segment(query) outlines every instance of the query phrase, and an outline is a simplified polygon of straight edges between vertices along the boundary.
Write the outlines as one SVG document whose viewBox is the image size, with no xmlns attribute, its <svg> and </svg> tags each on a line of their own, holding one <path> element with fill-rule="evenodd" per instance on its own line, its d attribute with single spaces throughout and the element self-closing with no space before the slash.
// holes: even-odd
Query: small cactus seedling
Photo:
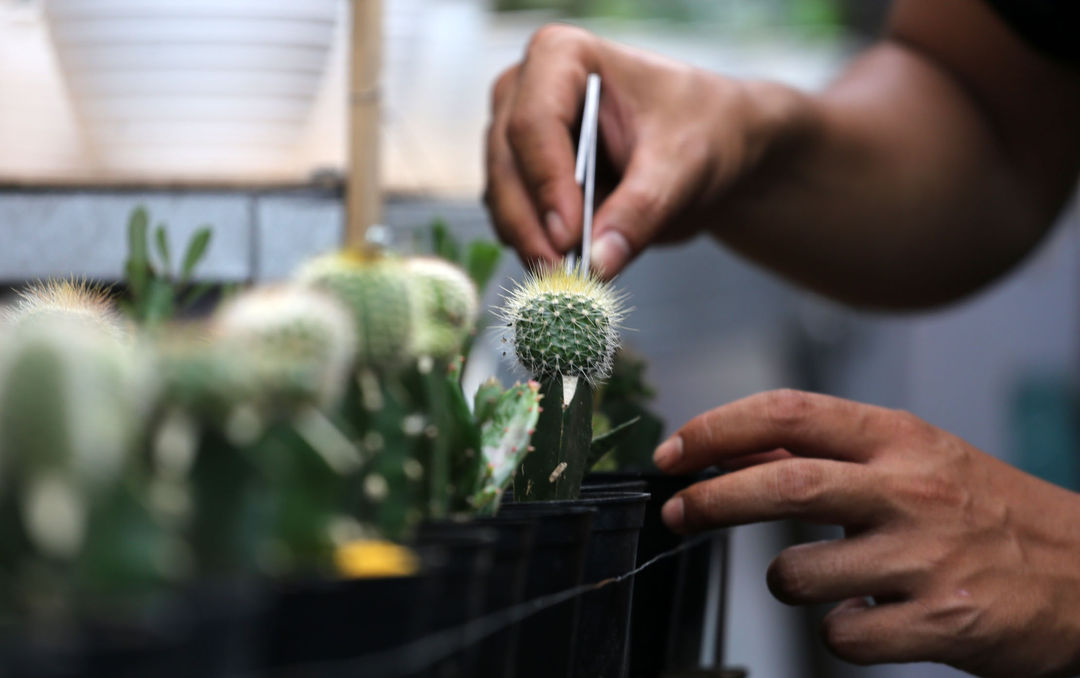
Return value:
<svg viewBox="0 0 1080 678">
<path fill-rule="evenodd" d="M 539 500 L 576 498 L 589 461 L 592 430 L 593 387 L 609 375 L 619 340 L 618 333 L 625 314 L 624 297 L 607 284 L 579 269 L 569 270 L 560 267 L 533 273 L 509 294 L 501 315 L 510 333 L 514 352 L 520 362 L 540 383 L 540 390 L 547 405 L 537 424 L 533 443 L 537 451 L 523 459 L 515 474 L 515 496 L 520 500 Z"/>
<path fill-rule="evenodd" d="M 303 283 L 327 290 L 343 302 L 353 314 L 356 326 L 357 344 L 357 361 L 359 365 L 379 369 L 398 367 L 410 357 L 413 344 L 413 313 L 407 271 L 399 259 L 366 252 L 346 251 L 319 257 L 310 261 L 299 270 L 298 278 Z"/>
<path fill-rule="evenodd" d="M 416 257 L 404 261 L 408 273 L 414 313 L 414 325 L 413 350 L 416 355 L 449 358 L 459 353 L 475 326 L 479 307 L 476 288 L 466 273 L 457 266 L 438 258 Z"/>
</svg>

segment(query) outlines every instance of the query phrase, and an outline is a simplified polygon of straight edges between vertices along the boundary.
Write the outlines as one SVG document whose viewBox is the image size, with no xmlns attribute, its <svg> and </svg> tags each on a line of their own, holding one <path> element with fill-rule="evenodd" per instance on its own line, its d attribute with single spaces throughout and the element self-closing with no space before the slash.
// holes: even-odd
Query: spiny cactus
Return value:
<svg viewBox="0 0 1080 678">
<path fill-rule="evenodd" d="M 211 327 L 212 336 L 237 358 L 250 359 L 261 400 L 280 400 L 294 405 L 309 402 L 326 408 L 337 402 L 343 392 L 356 349 L 355 326 L 347 310 L 335 299 L 323 292 L 299 286 L 278 286 L 247 291 L 224 304 L 214 316 Z"/>
<path fill-rule="evenodd" d="M 469 501 L 482 514 L 492 515 L 496 512 L 504 490 L 509 484 L 517 467 L 532 450 L 530 442 L 542 410 L 540 406 L 542 396 L 539 382 L 531 381 L 524 385 L 518 384 L 504 391 L 497 381 L 492 380 L 480 386 L 475 403 L 475 412 L 481 431 L 483 473 L 479 486 Z"/>
<path fill-rule="evenodd" d="M 357 362 L 361 365 L 376 368 L 394 367 L 404 363 L 412 351 L 413 315 L 407 274 L 400 260 L 387 256 L 360 251 L 346 251 L 319 257 L 308 262 L 301 268 L 297 276 L 300 282 L 327 290 L 344 302 L 353 314 L 356 326 L 357 342 Z"/>
<path fill-rule="evenodd" d="M 510 332 L 509 340 L 518 359 L 534 378 L 544 380 L 558 375 L 582 378 L 592 384 L 608 376 L 619 341 L 619 330 L 625 314 L 623 297 L 610 286 L 578 268 L 572 271 L 557 267 L 533 273 L 510 292 L 501 311 L 501 316 Z"/>
<path fill-rule="evenodd" d="M 413 351 L 416 355 L 443 358 L 452 357 L 461 351 L 469 335 L 474 329 L 479 307 L 476 288 L 466 273 L 458 267 L 442 259 L 425 257 L 417 257 L 404 260 L 408 275 L 414 313 Z"/>
<path fill-rule="evenodd" d="M 18 493 L 27 535 L 40 551 L 55 557 L 72 557 L 80 548 L 91 501 L 116 483 L 141 428 L 152 389 L 152 380 L 138 351 L 118 341 L 107 329 L 87 324 L 83 318 L 58 312 L 25 318 L 8 332 L 0 365 L 0 459 L 4 469 L 0 476 Z"/>
<path fill-rule="evenodd" d="M 87 323 L 105 331 L 118 339 L 127 339 L 130 334 L 130 328 L 113 303 L 113 299 L 106 288 L 83 279 L 73 278 L 69 279 L 52 279 L 31 284 L 18 292 L 18 299 L 14 306 L 5 310 L 2 315 L 7 324 L 15 325 L 24 320 L 45 315 L 61 315 L 70 319 Z"/>
<path fill-rule="evenodd" d="M 618 333 L 625 315 L 624 296 L 579 267 L 571 270 L 560 267 L 533 272 L 509 293 L 501 314 L 517 359 L 538 381 L 547 406 L 537 424 L 533 441 L 536 451 L 522 460 L 515 472 L 515 496 L 521 501 L 576 498 L 589 463 L 592 432 L 593 387 L 609 375 L 619 340 Z"/>
</svg>

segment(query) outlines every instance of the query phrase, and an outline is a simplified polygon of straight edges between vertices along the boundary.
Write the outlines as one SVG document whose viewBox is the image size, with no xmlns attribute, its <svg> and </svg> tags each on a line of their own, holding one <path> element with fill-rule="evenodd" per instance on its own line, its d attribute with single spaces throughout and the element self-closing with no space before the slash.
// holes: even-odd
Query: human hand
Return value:
<svg viewBox="0 0 1080 678">
<path fill-rule="evenodd" d="M 909 414 L 821 395 L 778 390 L 752 396 L 698 415 L 656 450 L 656 464 L 666 472 L 686 474 L 715 464 L 739 469 L 685 489 L 663 507 L 664 521 L 680 533 L 788 517 L 845 526 L 844 539 L 793 546 L 781 552 L 769 567 L 766 580 L 775 597 L 790 605 L 843 601 L 823 619 L 825 643 L 841 658 L 860 664 L 930 660 L 942 662 L 981 676 L 1065 676 L 1080 672 L 1080 496 L 1019 471 Z"/>
<path fill-rule="evenodd" d="M 612 192 L 600 203 L 594 219 L 592 266 L 610 279 L 651 242 L 684 239 L 703 227 L 702 207 L 725 188 L 754 168 L 768 149 L 786 135 L 796 98 L 786 89 L 766 83 L 736 81 L 608 42 L 572 26 L 548 25 L 534 34 L 523 61 L 500 75 L 493 89 L 492 118 L 487 137 L 485 199 L 500 237 L 528 262 L 554 261 L 581 242 L 583 197 L 574 179 L 575 129 L 579 123 L 588 73 L 600 73 L 603 83 L 599 114 L 602 147 L 619 178 Z"/>
</svg>

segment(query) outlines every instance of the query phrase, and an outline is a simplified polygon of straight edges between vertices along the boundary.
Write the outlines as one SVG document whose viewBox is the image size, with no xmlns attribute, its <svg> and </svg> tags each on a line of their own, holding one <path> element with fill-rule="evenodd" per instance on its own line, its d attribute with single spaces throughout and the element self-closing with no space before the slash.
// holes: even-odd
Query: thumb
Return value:
<svg viewBox="0 0 1080 678">
<path fill-rule="evenodd" d="M 603 279 L 610 279 L 619 273 L 638 254 L 653 241 L 660 231 L 673 216 L 679 202 L 677 172 L 671 171 L 671 163 L 661 163 L 645 159 L 638 154 L 631 161 L 623 178 L 610 195 L 601 205 L 594 220 L 590 265 Z"/>
</svg>

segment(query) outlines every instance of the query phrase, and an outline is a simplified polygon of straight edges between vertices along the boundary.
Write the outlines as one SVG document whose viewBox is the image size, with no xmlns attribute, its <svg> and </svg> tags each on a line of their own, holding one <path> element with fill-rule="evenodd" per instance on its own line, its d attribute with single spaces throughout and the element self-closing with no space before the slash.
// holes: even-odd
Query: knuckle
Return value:
<svg viewBox="0 0 1080 678">
<path fill-rule="evenodd" d="M 588 34 L 582 29 L 565 24 L 549 23 L 536 30 L 530 39 L 527 49 L 527 54 L 541 53 L 547 50 L 563 50 L 568 47 L 580 43 Z"/>
<path fill-rule="evenodd" d="M 811 395 L 805 392 L 791 389 L 780 389 L 768 392 L 764 396 L 764 408 L 765 416 L 769 423 L 778 428 L 786 428 L 801 425 L 809 418 L 813 405 Z"/>
<path fill-rule="evenodd" d="M 774 559 L 768 568 L 766 578 L 768 587 L 774 596 L 782 602 L 789 604 L 795 604 L 807 601 L 809 593 L 798 558 L 788 550 L 781 553 Z"/>
<path fill-rule="evenodd" d="M 657 188 L 638 185 L 627 189 L 624 197 L 627 207 L 635 213 L 642 215 L 655 215 L 662 212 L 664 204 L 664 200 Z"/>
<path fill-rule="evenodd" d="M 823 495 L 825 488 L 825 476 L 820 466 L 810 460 L 803 460 L 795 459 L 776 464 L 774 480 L 776 496 L 780 504 L 790 512 L 795 513 L 816 503 Z"/>
<path fill-rule="evenodd" d="M 823 620 L 821 625 L 822 639 L 830 651 L 840 659 L 859 665 L 865 665 L 871 661 L 867 654 L 866 643 L 853 625 L 841 617 L 827 615 Z"/>
<path fill-rule="evenodd" d="M 888 410 L 886 415 L 888 432 L 892 439 L 906 441 L 919 441 L 926 437 L 931 427 L 923 420 L 909 411 L 901 410 Z"/>
<path fill-rule="evenodd" d="M 512 147 L 518 149 L 522 140 L 529 138 L 535 127 L 535 121 L 532 115 L 528 110 L 524 110 L 520 108 L 516 108 L 510 112 L 507 121 L 507 137 Z"/>
<path fill-rule="evenodd" d="M 519 69 L 515 66 L 504 71 L 495 79 L 491 92 L 492 109 L 496 110 L 509 94 L 513 84 L 516 79 Z"/>
</svg>

